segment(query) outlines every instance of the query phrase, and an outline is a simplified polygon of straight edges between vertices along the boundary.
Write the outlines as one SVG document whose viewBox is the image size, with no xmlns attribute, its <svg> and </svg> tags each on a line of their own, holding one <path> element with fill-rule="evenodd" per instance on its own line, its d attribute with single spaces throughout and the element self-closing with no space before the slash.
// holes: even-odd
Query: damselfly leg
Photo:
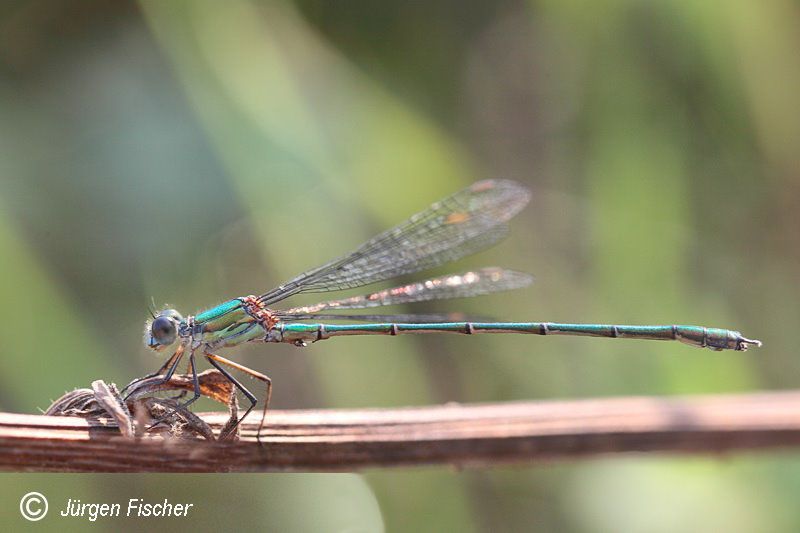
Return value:
<svg viewBox="0 0 800 533">
<path fill-rule="evenodd" d="M 237 427 L 258 403 L 257 397 L 253 394 L 229 372 L 220 365 L 225 365 L 242 372 L 265 383 L 266 387 L 266 391 L 265 406 L 263 411 L 262 418 L 257 431 L 257 442 L 261 445 L 260 436 L 260 432 L 263 426 L 269 404 L 271 399 L 272 385 L 271 379 L 267 376 L 223 357 L 206 351 L 204 355 L 210 363 L 237 387 L 248 400 L 250 405 L 243 415 L 237 420 L 236 424 L 231 427 L 229 431 L 235 431 Z"/>
</svg>

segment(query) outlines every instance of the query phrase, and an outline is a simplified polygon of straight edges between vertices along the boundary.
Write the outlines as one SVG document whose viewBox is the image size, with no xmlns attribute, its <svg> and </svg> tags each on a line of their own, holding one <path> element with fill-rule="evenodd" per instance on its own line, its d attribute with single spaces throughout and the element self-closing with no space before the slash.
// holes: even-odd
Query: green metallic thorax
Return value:
<svg viewBox="0 0 800 533">
<path fill-rule="evenodd" d="M 193 321 L 193 327 L 189 327 L 189 318 L 185 326 L 187 334 L 191 336 L 193 343 L 208 345 L 214 347 L 232 347 L 251 341 L 263 339 L 266 333 L 264 329 L 251 315 L 247 313 L 239 299 L 233 299 L 196 315 Z"/>
</svg>

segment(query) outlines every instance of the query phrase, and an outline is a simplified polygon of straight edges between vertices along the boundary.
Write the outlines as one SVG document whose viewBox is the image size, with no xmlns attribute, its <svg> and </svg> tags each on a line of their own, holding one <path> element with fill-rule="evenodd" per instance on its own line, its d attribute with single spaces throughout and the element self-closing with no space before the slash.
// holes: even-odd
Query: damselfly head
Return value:
<svg viewBox="0 0 800 533">
<path fill-rule="evenodd" d="M 146 323 L 145 332 L 145 344 L 149 347 L 155 350 L 161 350 L 173 344 L 177 339 L 179 325 L 183 319 L 182 315 L 174 309 L 165 309 L 156 314 L 152 320 Z"/>
</svg>

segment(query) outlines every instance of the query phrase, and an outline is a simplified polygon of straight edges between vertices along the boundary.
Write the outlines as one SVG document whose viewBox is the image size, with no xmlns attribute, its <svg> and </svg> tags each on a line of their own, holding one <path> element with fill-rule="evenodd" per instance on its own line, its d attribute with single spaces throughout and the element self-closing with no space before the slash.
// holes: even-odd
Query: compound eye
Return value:
<svg viewBox="0 0 800 533">
<path fill-rule="evenodd" d="M 153 320 L 151 328 L 151 335 L 156 342 L 161 345 L 168 345 L 173 343 L 176 339 L 177 329 L 174 320 L 165 316 L 160 316 Z"/>
</svg>

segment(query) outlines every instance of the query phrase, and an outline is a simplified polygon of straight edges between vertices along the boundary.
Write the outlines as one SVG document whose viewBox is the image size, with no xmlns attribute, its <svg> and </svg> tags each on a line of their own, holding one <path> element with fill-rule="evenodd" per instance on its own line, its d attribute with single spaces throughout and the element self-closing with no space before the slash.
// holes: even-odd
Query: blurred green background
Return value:
<svg viewBox="0 0 800 533">
<path fill-rule="evenodd" d="M 346 337 L 306 348 L 255 345 L 227 355 L 272 376 L 275 408 L 385 406 L 640 394 L 712 393 L 796 387 L 800 363 L 792 337 L 800 318 L 800 236 L 796 219 L 800 203 L 800 7 L 797 2 L 502 0 L 492 2 L 154 1 L 8 1 L 0 8 L 0 410 L 35 413 L 65 391 L 101 378 L 123 384 L 161 364 L 142 346 L 142 328 L 151 298 L 190 313 L 237 295 L 259 293 L 350 248 L 443 196 L 484 177 L 507 177 L 527 183 L 535 193 L 530 207 L 514 220 L 512 236 L 500 246 L 437 272 L 495 264 L 536 274 L 536 284 L 516 293 L 422 306 L 416 310 L 459 310 L 503 319 L 632 323 L 692 323 L 737 329 L 766 343 L 747 354 L 693 350 L 680 344 L 514 336 Z M 430 468 L 335 475 L 139 476 L 2 475 L 0 518 L 22 524 L 16 505 L 26 490 L 45 491 L 54 506 L 68 497 L 100 502 L 142 497 L 195 502 L 196 514 L 184 521 L 147 521 L 148 529 L 227 526 L 290 531 L 798 531 L 800 466 L 796 452 L 701 458 L 637 456 L 464 471 Z M 37 528 L 83 529 L 86 522 L 48 516 Z M 141 520 L 96 522 L 101 529 L 141 528 Z"/>
</svg>

